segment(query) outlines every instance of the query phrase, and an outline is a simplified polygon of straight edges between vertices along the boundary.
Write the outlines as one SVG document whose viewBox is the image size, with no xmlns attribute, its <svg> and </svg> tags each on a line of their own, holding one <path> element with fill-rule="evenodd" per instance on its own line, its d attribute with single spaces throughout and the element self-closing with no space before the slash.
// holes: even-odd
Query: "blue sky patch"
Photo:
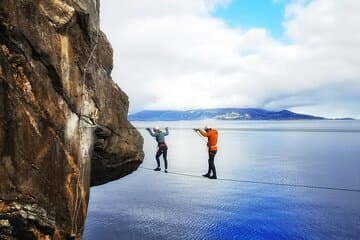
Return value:
<svg viewBox="0 0 360 240">
<path fill-rule="evenodd" d="M 242 29 L 259 28 L 265 28 L 273 38 L 278 39 L 283 39 L 283 28 L 282 23 L 284 19 L 285 9 L 286 4 L 291 0 L 233 0 L 226 6 L 218 9 L 212 14 L 216 17 L 223 19 L 229 26 L 234 27 L 241 27 Z"/>
</svg>

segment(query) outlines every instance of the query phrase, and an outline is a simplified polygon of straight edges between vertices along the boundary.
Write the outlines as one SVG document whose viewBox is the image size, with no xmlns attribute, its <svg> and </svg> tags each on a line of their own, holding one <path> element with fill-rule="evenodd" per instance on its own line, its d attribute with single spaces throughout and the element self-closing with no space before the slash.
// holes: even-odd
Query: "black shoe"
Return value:
<svg viewBox="0 0 360 240">
<path fill-rule="evenodd" d="M 209 178 L 210 176 L 210 174 L 204 174 L 201 176 Z"/>
<path fill-rule="evenodd" d="M 217 177 L 215 176 L 210 176 L 209 179 L 217 179 Z"/>
<path fill-rule="evenodd" d="M 168 173 L 168 170 L 166 168 L 164 172 L 167 173 Z"/>
<path fill-rule="evenodd" d="M 161 169 L 162 168 L 158 167 L 153 170 L 155 171 L 161 171 Z"/>
</svg>

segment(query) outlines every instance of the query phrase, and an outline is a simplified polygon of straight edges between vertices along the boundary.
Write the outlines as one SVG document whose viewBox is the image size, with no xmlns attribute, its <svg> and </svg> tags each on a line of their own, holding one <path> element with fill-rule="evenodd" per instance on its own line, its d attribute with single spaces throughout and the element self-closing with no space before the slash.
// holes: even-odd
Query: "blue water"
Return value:
<svg viewBox="0 0 360 240">
<path fill-rule="evenodd" d="M 92 188 L 87 221 L 84 236 L 85 240 L 110 239 L 360 239 L 360 192 L 339 191 L 235 182 L 230 182 L 155 172 L 140 168 L 134 173 L 120 180 L 101 186 Z M 219 149 L 215 162 L 219 177 L 232 179 L 355 189 L 360 189 L 360 121 L 289 121 L 273 122 L 269 121 L 241 122 L 233 121 L 225 122 L 217 121 L 197 122 L 135 122 L 145 139 L 144 150 L 146 154 L 143 167 L 155 167 L 154 157 L 156 145 L 154 141 L 142 128 L 150 126 L 170 126 L 170 134 L 167 138 L 169 149 L 169 171 L 198 176 L 207 171 L 207 154 L 204 142 L 189 128 L 207 125 L 220 128 Z"/>
</svg>

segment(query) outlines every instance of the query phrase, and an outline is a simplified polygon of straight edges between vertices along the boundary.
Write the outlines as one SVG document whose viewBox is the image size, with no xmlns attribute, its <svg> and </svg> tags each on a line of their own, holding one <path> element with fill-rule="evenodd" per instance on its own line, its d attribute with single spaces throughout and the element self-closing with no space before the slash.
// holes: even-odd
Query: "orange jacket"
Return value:
<svg viewBox="0 0 360 240">
<path fill-rule="evenodd" d="M 203 136 L 208 138 L 208 142 L 207 145 L 210 151 L 217 151 L 218 132 L 216 129 L 209 129 L 206 133 L 206 131 L 199 130 L 200 134 Z"/>
</svg>

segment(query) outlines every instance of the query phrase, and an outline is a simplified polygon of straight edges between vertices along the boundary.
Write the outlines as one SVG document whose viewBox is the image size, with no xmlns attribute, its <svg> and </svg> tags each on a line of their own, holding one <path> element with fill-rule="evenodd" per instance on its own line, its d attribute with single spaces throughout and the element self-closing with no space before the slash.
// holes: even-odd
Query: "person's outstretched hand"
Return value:
<svg viewBox="0 0 360 240">
<path fill-rule="evenodd" d="M 150 131 L 150 128 L 146 128 L 146 130 Z"/>
<path fill-rule="evenodd" d="M 192 129 L 195 131 L 199 131 L 200 130 L 196 128 Z"/>
<path fill-rule="evenodd" d="M 168 131 L 168 127 L 167 127 L 164 129 Z"/>
</svg>

